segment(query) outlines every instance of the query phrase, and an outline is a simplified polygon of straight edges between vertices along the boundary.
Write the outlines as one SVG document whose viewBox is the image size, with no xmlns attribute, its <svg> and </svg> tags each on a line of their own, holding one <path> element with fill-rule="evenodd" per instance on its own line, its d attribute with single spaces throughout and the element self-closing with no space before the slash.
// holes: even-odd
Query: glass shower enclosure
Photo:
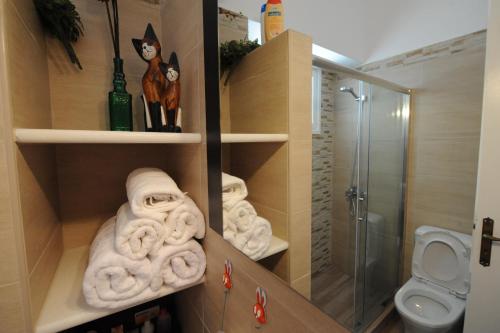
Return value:
<svg viewBox="0 0 500 333">
<path fill-rule="evenodd" d="M 313 268 L 311 296 L 312 302 L 353 332 L 363 331 L 392 301 L 400 279 L 406 179 L 406 158 L 410 103 L 409 90 L 347 70 L 321 67 L 322 83 L 321 131 L 313 135 L 313 241 L 321 231 L 321 241 L 313 243 L 312 256 Z M 323 197 L 328 189 L 330 202 L 318 201 L 319 194 Z M 327 247 L 318 249 L 318 245 L 322 242 L 327 234 Z M 322 187 L 317 184 L 327 178 L 330 187 Z"/>
</svg>

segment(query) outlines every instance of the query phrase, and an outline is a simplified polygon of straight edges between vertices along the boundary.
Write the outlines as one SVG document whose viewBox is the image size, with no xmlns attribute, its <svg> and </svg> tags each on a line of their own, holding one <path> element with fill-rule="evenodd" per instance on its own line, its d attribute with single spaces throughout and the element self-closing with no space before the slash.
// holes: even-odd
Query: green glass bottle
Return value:
<svg viewBox="0 0 500 333">
<path fill-rule="evenodd" d="M 133 131 L 132 112 L 132 95 L 126 91 L 126 85 L 125 76 L 123 72 L 123 60 L 120 58 L 114 58 L 114 76 L 113 83 L 114 89 L 108 94 L 109 100 L 110 125 L 111 131 Z"/>
</svg>

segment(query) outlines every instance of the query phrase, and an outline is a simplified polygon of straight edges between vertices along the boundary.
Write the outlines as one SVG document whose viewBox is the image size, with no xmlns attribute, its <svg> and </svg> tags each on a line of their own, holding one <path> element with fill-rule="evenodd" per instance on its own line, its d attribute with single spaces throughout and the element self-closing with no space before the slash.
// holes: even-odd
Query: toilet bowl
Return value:
<svg viewBox="0 0 500 333">
<path fill-rule="evenodd" d="M 460 332 L 465 306 L 465 301 L 469 288 L 469 265 L 471 241 L 470 236 L 444 229 L 426 226 L 422 226 L 415 231 L 415 243 L 412 261 L 412 278 L 402 286 L 395 296 L 395 306 L 403 321 L 406 333 L 431 333 Z"/>
</svg>

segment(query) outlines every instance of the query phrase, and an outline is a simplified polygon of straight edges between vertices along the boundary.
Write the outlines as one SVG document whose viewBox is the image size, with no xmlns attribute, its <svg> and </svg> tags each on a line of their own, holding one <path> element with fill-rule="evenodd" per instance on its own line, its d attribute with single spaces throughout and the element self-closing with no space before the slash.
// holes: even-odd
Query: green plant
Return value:
<svg viewBox="0 0 500 333">
<path fill-rule="evenodd" d="M 80 62 L 72 46 L 83 33 L 84 28 L 75 6 L 68 0 L 34 0 L 34 3 L 43 25 L 48 32 L 56 38 L 61 41 L 72 63 L 77 65 L 79 69 L 82 69 Z"/>
<path fill-rule="evenodd" d="M 226 85 L 228 81 L 232 71 L 240 62 L 245 56 L 260 46 L 257 40 L 253 41 L 245 40 L 236 41 L 236 40 L 225 42 L 220 45 L 220 77 L 222 78 L 227 71 L 228 73 L 224 84 Z"/>
</svg>

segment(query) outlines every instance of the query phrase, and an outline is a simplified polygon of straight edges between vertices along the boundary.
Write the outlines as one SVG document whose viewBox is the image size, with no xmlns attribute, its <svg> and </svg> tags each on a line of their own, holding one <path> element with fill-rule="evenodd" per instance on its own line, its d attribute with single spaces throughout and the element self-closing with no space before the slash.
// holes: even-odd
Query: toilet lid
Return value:
<svg viewBox="0 0 500 333">
<path fill-rule="evenodd" d="M 427 226 L 421 226 L 415 232 L 415 243 L 412 264 L 412 275 L 421 280 L 430 284 L 434 284 L 445 288 L 457 296 L 464 297 L 469 292 L 470 282 L 469 266 L 471 242 L 471 236 L 439 228 Z"/>
</svg>

